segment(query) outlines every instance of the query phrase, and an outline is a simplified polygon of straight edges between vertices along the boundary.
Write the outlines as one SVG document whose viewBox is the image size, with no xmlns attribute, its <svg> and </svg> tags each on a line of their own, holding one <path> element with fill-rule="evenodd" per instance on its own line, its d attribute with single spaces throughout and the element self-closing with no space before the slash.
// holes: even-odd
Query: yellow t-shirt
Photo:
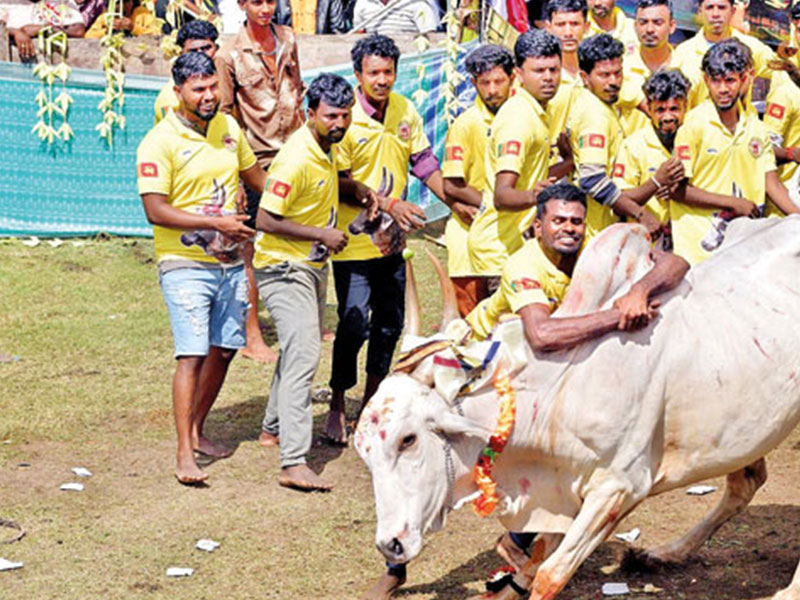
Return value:
<svg viewBox="0 0 800 600">
<path fill-rule="evenodd" d="M 137 179 L 139 195 L 153 193 L 167 196 L 167 201 L 174 207 L 187 212 L 212 216 L 236 213 L 235 201 L 239 183 L 239 172 L 246 170 L 256 164 L 256 159 L 239 125 L 232 117 L 219 113 L 209 122 L 206 137 L 182 124 L 174 112 L 170 112 L 164 119 L 150 130 L 139 145 L 137 152 Z M 153 225 L 156 261 L 175 260 L 189 260 L 213 263 L 229 261 L 234 253 L 233 244 L 218 232 L 210 230 L 190 231 Z"/>
<path fill-rule="evenodd" d="M 707 87 L 703 78 L 702 65 L 703 56 L 713 44 L 706 39 L 702 28 L 691 38 L 678 45 L 674 51 L 673 62 L 692 83 L 692 90 L 689 100 L 689 107 L 694 108 L 709 98 Z M 768 62 L 776 58 L 775 53 L 765 44 L 756 38 L 732 28 L 731 37 L 736 38 L 750 48 L 753 56 L 755 75 L 757 77 L 771 79 L 772 71 L 768 66 Z"/>
<path fill-rule="evenodd" d="M 503 268 L 500 287 L 493 295 L 483 301 L 467 315 L 466 320 L 472 328 L 474 337 L 480 340 L 487 339 L 503 314 L 516 313 L 524 307 L 536 303 L 548 305 L 552 313 L 563 300 L 570 282 L 570 277 L 556 267 L 545 255 L 537 239 L 529 239 L 510 257 Z"/>
<path fill-rule="evenodd" d="M 647 126 L 642 128 L 623 140 L 616 158 L 613 173 L 613 181 L 621 191 L 639 187 L 651 179 L 655 174 L 660 165 L 671 158 L 670 154 L 660 141 L 651 122 Z M 669 222 L 669 203 L 654 196 L 648 200 L 645 206 L 660 222 L 665 223 Z"/>
<path fill-rule="evenodd" d="M 583 82 L 579 72 L 574 76 L 562 68 L 559 88 L 555 96 L 548 102 L 546 110 L 550 123 L 550 134 L 553 150 L 557 142 L 558 135 L 566 129 L 567 119 L 573 104 L 573 99 L 575 94 L 575 90 L 583 87 Z M 557 150 L 554 151 L 554 157 L 557 157 Z"/>
<path fill-rule="evenodd" d="M 157 124 L 164 118 L 168 111 L 172 111 L 179 107 L 180 101 L 174 90 L 174 83 L 171 78 L 161 89 L 155 101 L 154 108 L 155 116 L 154 123 Z"/>
<path fill-rule="evenodd" d="M 773 83 L 767 97 L 767 106 L 763 121 L 770 133 L 774 135 L 779 146 L 785 148 L 794 147 L 800 144 L 800 90 L 794 84 L 786 73 L 776 73 L 773 77 Z M 798 164 L 794 162 L 787 162 L 778 168 L 780 178 L 785 184 L 793 177 L 797 170 Z"/>
<path fill-rule="evenodd" d="M 480 98 L 476 96 L 475 103 L 458 117 L 449 129 L 445 142 L 445 155 L 442 164 L 442 177 L 462 178 L 468 186 L 480 192 L 487 188 L 484 160 L 488 133 L 494 117 Z M 467 241 L 469 226 L 453 213 L 447 223 L 445 230 L 445 241 L 448 252 L 448 275 L 457 277 L 474 275 L 467 247 Z"/>
<path fill-rule="evenodd" d="M 739 122 L 733 134 L 723 125 L 712 101 L 708 100 L 688 113 L 682 126 L 678 131 L 675 142 L 675 156 L 683 162 L 688 184 L 710 192 L 746 198 L 758 205 L 763 205 L 765 200 L 765 174 L 776 169 L 775 158 L 768 130 L 756 115 L 741 109 Z M 670 200 L 669 207 L 672 224 L 674 251 L 693 265 L 703 262 L 722 242 L 726 225 L 732 216 L 726 211 L 696 207 Z"/>
<path fill-rule="evenodd" d="M 338 207 L 338 171 L 336 163 L 336 146 L 332 146 L 330 155 L 323 152 L 308 126 L 302 126 L 292 133 L 269 167 L 265 187 L 260 204 L 260 208 L 296 223 L 319 228 L 332 228 L 336 226 Z M 329 249 L 320 243 L 272 234 L 259 233 L 255 241 L 254 267 L 259 268 L 284 262 L 302 262 L 317 268 L 323 267 L 330 255 Z"/>
<path fill-rule="evenodd" d="M 550 154 L 549 120 L 546 111 L 536 99 L 523 88 L 519 88 L 501 107 L 492 123 L 486 153 L 486 165 L 487 188 L 483 195 L 480 209 L 469 231 L 468 240 L 469 256 L 476 273 L 483 276 L 495 276 L 500 274 L 507 258 L 523 244 L 523 232 L 531 226 L 535 213 L 535 206 L 521 211 L 497 210 L 494 204 L 494 186 L 496 175 L 504 170 L 515 173 L 519 175 L 514 187 L 518 190 L 532 190 L 538 182 L 546 180 L 549 168 Z"/>
<path fill-rule="evenodd" d="M 133 25 L 131 32 L 131 36 L 150 35 L 157 35 L 161 33 L 161 27 L 156 21 L 155 14 L 144 6 L 138 6 L 132 11 L 131 18 Z M 97 17 L 92 25 L 86 32 L 84 37 L 88 39 L 98 39 L 106 36 L 106 26 L 105 17 L 106 13 L 105 11 Z"/>
<path fill-rule="evenodd" d="M 629 55 L 635 52 L 639 47 L 640 43 L 634 27 L 634 21 L 626 16 L 625 12 L 620 8 L 615 6 L 612 11 L 615 19 L 615 26 L 613 30 L 607 32 L 598 26 L 590 10 L 588 14 L 590 29 L 587 37 L 603 33 L 607 33 L 622 42 L 625 48 L 625 56 Z"/>
<path fill-rule="evenodd" d="M 367 115 L 358 97 L 352 111 L 352 122 L 343 140 L 338 145 L 337 161 L 339 170 L 349 170 L 353 178 L 379 193 L 391 198 L 406 199 L 410 155 L 426 150 L 430 145 L 424 132 L 422 120 L 411 101 L 397 93 L 391 93 L 383 122 L 379 122 Z M 381 257 L 382 253 L 369 234 L 363 233 L 355 234 L 348 229 L 363 210 L 357 207 L 342 202 L 339 209 L 339 228 L 348 234 L 349 242 L 345 250 L 335 255 L 332 260 L 362 260 Z"/>
<path fill-rule="evenodd" d="M 576 90 L 575 106 L 582 106 L 582 110 L 573 111 L 568 120 L 568 125 L 570 132 L 570 143 L 574 157 L 576 178 L 582 165 L 600 165 L 604 167 L 607 176 L 612 177 L 613 164 L 623 139 L 622 128 L 616 108 L 608 105 L 586 88 Z M 609 225 L 619 220 L 610 207 L 602 205 L 589 196 L 587 200 L 586 237 L 590 239 Z"/>
</svg>

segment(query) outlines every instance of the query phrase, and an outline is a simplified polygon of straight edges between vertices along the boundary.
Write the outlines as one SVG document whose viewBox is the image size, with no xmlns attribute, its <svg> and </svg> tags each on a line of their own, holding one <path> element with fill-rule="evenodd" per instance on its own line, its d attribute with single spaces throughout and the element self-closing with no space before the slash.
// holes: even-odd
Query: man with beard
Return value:
<svg viewBox="0 0 800 600">
<path fill-rule="evenodd" d="M 540 30 L 531 30 L 521 35 L 516 42 L 514 50 L 517 76 L 521 85 L 499 110 L 492 124 L 486 152 L 486 174 L 487 188 L 484 193 L 479 213 L 470 229 L 468 240 L 470 260 L 477 274 L 494 279 L 489 284 L 489 292 L 495 292 L 505 262 L 510 255 L 522 246 L 524 233 L 531 225 L 536 208 L 537 185 L 546 183 L 550 174 L 550 124 L 546 109 L 558 88 L 561 72 L 561 50 L 558 40 L 550 33 Z M 470 315 L 480 309 L 480 304 Z"/>
<path fill-rule="evenodd" d="M 775 158 L 767 128 L 754 113 L 744 109 L 741 99 L 749 87 L 752 70 L 752 57 L 747 46 L 735 39 L 728 39 L 713 46 L 704 56 L 702 66 L 710 98 L 689 112 L 675 139 L 675 155 L 683 163 L 686 180 L 671 196 L 669 208 L 675 252 L 694 265 L 706 259 L 723 241 L 728 222 L 741 215 L 755 218 L 763 215 L 765 197 L 769 198 L 779 210 L 786 214 L 798 212 L 777 174 Z"/>
<path fill-rule="evenodd" d="M 311 385 L 319 362 L 321 346 L 321 328 L 325 305 L 329 254 L 341 252 L 348 244 L 348 235 L 336 228 L 340 192 L 363 204 L 372 204 L 375 198 L 364 185 L 351 180 L 339 184 L 337 143 L 341 141 L 350 125 L 353 100 L 353 90 L 342 77 L 323 73 L 312 82 L 307 93 L 307 123 L 291 135 L 270 166 L 257 218 L 257 228 L 266 233 L 258 237 L 255 247 L 254 266 L 259 293 L 275 322 L 281 350 L 274 374 L 267 407 L 264 431 L 280 439 L 281 464 L 280 485 L 303 490 L 329 490 L 333 486 L 313 472 L 305 463 L 312 441 Z"/>
<path fill-rule="evenodd" d="M 155 250 L 162 290 L 169 313 L 177 362 L 173 383 L 173 403 L 178 440 L 176 478 L 183 484 L 199 483 L 208 477 L 195 462 L 194 451 L 217 458 L 228 456 L 230 451 L 212 443 L 203 434 L 204 421 L 223 383 L 230 362 L 238 349 L 245 346 L 245 319 L 248 309 L 248 287 L 241 256 L 243 242 L 256 232 L 243 224 L 247 217 L 236 213 L 235 199 L 240 175 L 253 189 L 263 189 L 265 178 L 241 128 L 232 117 L 217 112 L 220 102 L 220 91 L 214 62 L 204 53 L 190 52 L 179 57 L 171 70 L 180 104 L 149 132 L 140 144 L 137 153 L 138 188 L 148 220 L 154 225 Z"/>
<path fill-rule="evenodd" d="M 458 308 L 462 317 L 469 313 L 481 300 L 488 296 L 486 278 L 474 274 L 467 249 L 467 239 L 469 228 L 481 203 L 481 195 L 487 187 L 484 162 L 487 136 L 496 113 L 509 97 L 514 76 L 513 72 L 514 64 L 512 54 L 504 47 L 490 44 L 476 48 L 466 58 L 465 63 L 477 93 L 474 104 L 460 115 L 450 127 L 445 143 L 445 157 L 442 165 L 445 198 L 453 212 L 445 228 L 445 240 L 448 252 L 448 272 L 455 289 Z"/>
<path fill-rule="evenodd" d="M 704 56 L 713 45 L 728 39 L 736 39 L 750 49 L 755 77 L 770 79 L 773 74 L 769 63 L 777 59 L 775 53 L 765 44 L 754 37 L 732 28 L 731 24 L 734 14 L 734 0 L 701 0 L 698 11 L 703 24 L 702 28 L 691 38 L 678 45 L 671 65 L 680 69 L 693 83 L 693 89 L 689 101 L 689 107 L 694 108 L 709 98 L 709 91 L 704 82 L 704 72 L 702 68 Z M 744 90 L 745 94 L 749 95 L 749 90 Z"/>
<path fill-rule="evenodd" d="M 576 90 L 573 104 L 581 110 L 574 110 L 568 120 L 570 143 L 575 164 L 576 180 L 579 186 L 588 196 L 586 222 L 587 237 L 591 238 L 617 220 L 614 214 L 639 220 L 651 231 L 659 230 L 660 224 L 631 200 L 620 197 L 620 191 L 611 179 L 613 163 L 623 139 L 623 130 L 615 105 L 618 101 L 622 84 L 622 58 L 624 50 L 621 42 L 606 34 L 600 34 L 583 40 L 578 49 L 579 64 L 584 87 Z"/>
<path fill-rule="evenodd" d="M 669 194 L 684 178 L 683 164 L 672 156 L 675 137 L 687 110 L 687 100 L 691 87 L 689 81 L 677 70 L 658 70 L 645 81 L 644 90 L 651 119 L 648 125 L 638 130 L 623 141 L 617 156 L 613 171 L 613 180 L 624 196 L 632 200 L 644 210 L 648 210 L 662 225 L 661 231 L 657 232 L 661 239 L 660 248 L 671 251 L 672 244 L 669 222 Z"/>
<path fill-rule="evenodd" d="M 615 5 L 615 0 L 587 0 L 589 12 L 590 35 L 596 35 L 606 33 L 623 43 L 625 55 L 633 54 L 638 47 L 639 43 L 633 23 L 620 8 Z"/>
</svg>

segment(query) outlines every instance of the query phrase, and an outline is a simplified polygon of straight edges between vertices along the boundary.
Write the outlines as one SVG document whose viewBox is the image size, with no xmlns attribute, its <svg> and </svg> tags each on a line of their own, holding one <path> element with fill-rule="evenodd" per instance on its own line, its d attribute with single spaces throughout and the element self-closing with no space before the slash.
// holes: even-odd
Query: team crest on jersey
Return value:
<svg viewBox="0 0 800 600">
<path fill-rule="evenodd" d="M 615 163 L 614 165 L 613 172 L 613 177 L 624 178 L 625 174 L 625 167 L 624 165 L 619 163 Z"/>
<path fill-rule="evenodd" d="M 445 152 L 446 156 L 446 160 L 451 161 L 463 161 L 463 147 L 455 145 L 446 147 Z"/>
<path fill-rule="evenodd" d="M 398 135 L 402 140 L 406 141 L 410 139 L 411 133 L 411 128 L 409 123 L 405 120 L 400 122 L 397 129 Z"/>
<path fill-rule="evenodd" d="M 749 150 L 752 155 L 757 158 L 761 156 L 764 150 L 765 146 L 764 142 L 757 137 L 753 137 L 750 141 L 748 145 Z"/>
<path fill-rule="evenodd" d="M 265 190 L 270 193 L 281 198 L 286 199 L 291 189 L 291 185 L 288 184 L 270 177 L 268 178 L 265 186 Z"/>
<path fill-rule="evenodd" d="M 676 155 L 679 160 L 690 160 L 691 156 L 690 149 L 688 145 L 681 145 L 676 148 Z"/>
<path fill-rule="evenodd" d="M 524 277 L 519 279 L 511 281 L 511 287 L 514 292 L 518 292 L 524 290 L 532 290 L 541 289 L 541 284 L 537 281 L 530 278 Z"/>
<path fill-rule="evenodd" d="M 604 148 L 606 143 L 605 136 L 601 134 L 587 134 L 580 137 L 578 142 L 579 148 L 587 147 L 592 148 Z"/>
<path fill-rule="evenodd" d="M 145 177 L 158 177 L 158 168 L 156 164 L 148 162 L 149 163 L 140 163 L 139 170 L 140 176 Z"/>
<path fill-rule="evenodd" d="M 229 151 L 235 152 L 237 148 L 237 144 L 236 140 L 229 135 L 225 134 L 222 139 L 223 144 Z"/>
<path fill-rule="evenodd" d="M 772 117 L 779 120 L 782 119 L 785 113 L 785 107 L 779 104 L 774 103 L 770 103 L 767 109 L 767 114 Z"/>
<path fill-rule="evenodd" d="M 498 144 L 498 156 L 501 157 L 507 155 L 512 155 L 519 156 L 521 148 L 521 142 L 512 140 L 502 144 Z"/>
</svg>

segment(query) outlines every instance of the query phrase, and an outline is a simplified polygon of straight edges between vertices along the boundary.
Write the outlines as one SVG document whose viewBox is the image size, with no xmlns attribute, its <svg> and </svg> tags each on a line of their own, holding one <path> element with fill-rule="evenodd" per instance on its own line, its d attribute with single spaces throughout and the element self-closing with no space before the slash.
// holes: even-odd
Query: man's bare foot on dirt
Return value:
<svg viewBox="0 0 800 600">
<path fill-rule="evenodd" d="M 233 449 L 220 445 L 215 444 L 203 436 L 200 436 L 198 440 L 194 445 L 194 451 L 213 458 L 227 458 L 233 454 Z"/>
<path fill-rule="evenodd" d="M 509 533 L 505 532 L 496 542 L 495 550 L 500 557 L 519 571 L 527 564 L 528 558 L 524 551 L 517 546 L 511 538 Z"/>
<path fill-rule="evenodd" d="M 348 439 L 346 419 L 346 414 L 342 411 L 337 411 L 331 410 L 327 421 L 326 432 L 327 440 L 331 443 L 341 445 L 347 445 Z"/>
<path fill-rule="evenodd" d="M 259 436 L 258 441 L 261 446 L 266 447 L 274 447 L 279 446 L 280 442 L 279 436 L 274 435 L 262 430 L 261 434 Z"/>
<path fill-rule="evenodd" d="M 175 475 L 179 482 L 183 484 L 195 484 L 204 481 L 208 478 L 208 475 L 199 468 L 194 460 L 193 456 L 186 458 L 178 457 Z"/>
<path fill-rule="evenodd" d="M 242 356 L 264 364 L 276 363 L 278 359 L 277 353 L 264 343 L 259 343 L 248 344 L 248 346 L 241 351 Z"/>
<path fill-rule="evenodd" d="M 405 582 L 407 577 L 403 576 L 388 572 L 383 574 L 367 592 L 362 596 L 361 600 L 390 600 L 394 598 L 394 594 Z"/>
<path fill-rule="evenodd" d="M 333 485 L 313 472 L 306 464 L 299 464 L 282 468 L 278 480 L 279 485 L 303 491 L 330 491 L 333 487 Z"/>
</svg>

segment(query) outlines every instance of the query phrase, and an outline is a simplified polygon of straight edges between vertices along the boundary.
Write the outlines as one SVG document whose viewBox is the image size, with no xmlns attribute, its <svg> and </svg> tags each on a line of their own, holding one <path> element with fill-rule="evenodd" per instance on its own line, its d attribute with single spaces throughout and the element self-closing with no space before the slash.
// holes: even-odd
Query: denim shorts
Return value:
<svg viewBox="0 0 800 600">
<path fill-rule="evenodd" d="M 243 348 L 246 344 L 245 324 L 249 308 L 248 295 L 248 282 L 242 265 L 230 268 L 180 268 L 161 273 L 159 277 L 164 298 L 169 314 L 175 349 L 174 356 L 207 356 L 210 346 L 231 349 Z"/>
</svg>

